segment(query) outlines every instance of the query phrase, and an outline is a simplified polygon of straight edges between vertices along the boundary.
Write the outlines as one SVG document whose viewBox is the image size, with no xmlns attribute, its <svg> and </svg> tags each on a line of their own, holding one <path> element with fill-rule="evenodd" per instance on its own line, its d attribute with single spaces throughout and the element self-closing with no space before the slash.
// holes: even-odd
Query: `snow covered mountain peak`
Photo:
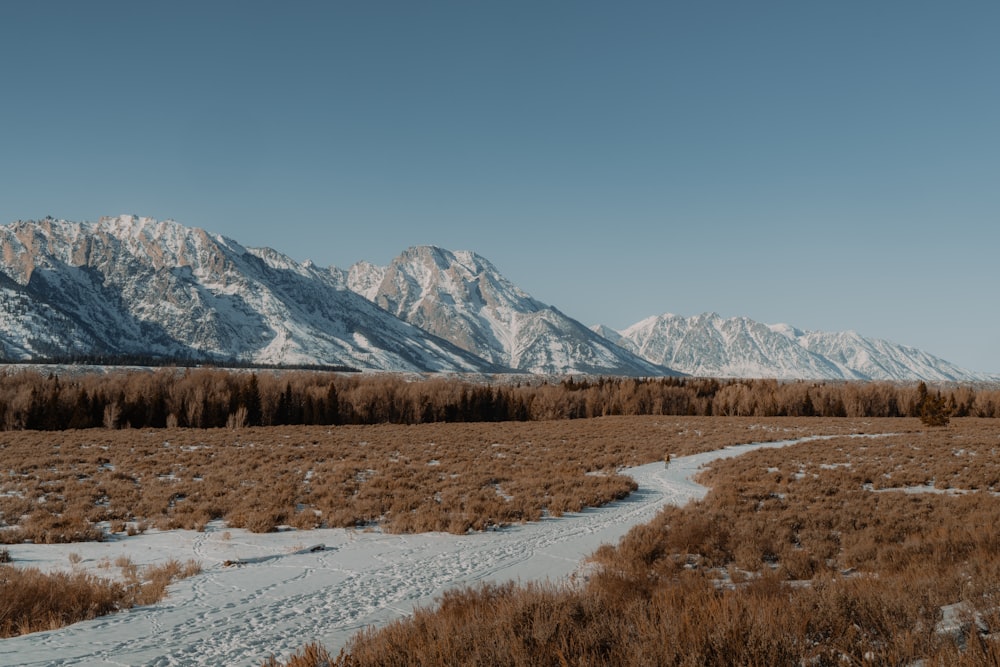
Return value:
<svg viewBox="0 0 1000 667">
<path fill-rule="evenodd" d="M 71 265 L 98 267 L 110 262 L 149 261 L 158 269 L 173 266 L 188 266 L 203 275 L 224 270 L 224 248 L 241 253 L 245 251 L 238 243 L 220 236 L 211 236 L 202 229 L 186 227 L 172 220 L 158 221 L 152 218 L 124 215 L 112 217 L 101 217 L 98 222 L 74 222 L 49 218 L 38 221 L 19 221 L 6 227 L 6 243 L 13 252 L 20 251 L 24 260 L 34 263 L 45 258 Z M 26 283 L 30 278 L 30 271 L 14 271 L 9 273 Z M 13 268 L 17 263 L 13 257 L 3 257 L 5 268 Z"/>
<path fill-rule="evenodd" d="M 490 372 L 502 369 L 389 315 L 336 282 L 332 274 L 295 261 L 269 248 L 248 249 L 228 238 L 176 223 L 132 216 L 117 216 L 84 223 L 51 220 L 19 222 L 0 228 L 0 357 L 13 358 L 61 357 L 72 354 L 128 354 L 237 360 L 261 363 L 337 365 L 386 370 L 413 371 Z"/>
<path fill-rule="evenodd" d="M 355 264 L 346 275 L 347 286 L 402 319 L 489 361 L 525 372 L 544 374 L 586 373 L 642 376 L 672 374 L 670 370 L 650 363 L 620 348 L 554 308 L 535 299 L 505 278 L 491 262 L 471 251 L 451 251 L 433 246 L 415 246 L 404 251 L 385 268 L 365 263 Z"/>
<path fill-rule="evenodd" d="M 793 340 L 799 339 L 804 333 L 803 331 L 786 323 L 777 323 L 779 324 L 766 325 L 774 332 L 783 335 Z"/>
<path fill-rule="evenodd" d="M 128 233 L 131 230 L 140 230 L 161 225 L 159 221 L 151 217 L 140 216 L 132 214 L 122 214 L 117 216 L 104 216 L 100 217 L 97 224 L 109 230 Z M 178 224 L 166 219 L 162 223 L 163 227 L 172 224 Z M 88 223 L 81 223 L 85 225 Z"/>
<path fill-rule="evenodd" d="M 745 317 L 725 318 L 710 312 L 690 317 L 667 314 L 647 318 L 617 333 L 617 343 L 653 362 L 696 376 L 796 379 L 872 380 L 990 381 L 990 377 L 963 369 L 917 349 L 863 336 L 854 331 L 828 333 L 803 331 L 787 324 L 766 325 Z"/>
<path fill-rule="evenodd" d="M 508 308 L 537 310 L 545 307 L 504 277 L 491 262 L 471 251 L 451 251 L 434 246 L 415 246 L 407 249 L 386 268 L 383 281 L 388 280 L 395 284 L 400 297 L 413 296 L 402 282 L 415 280 L 423 292 L 422 297 L 432 299 L 445 294 L 463 301 L 483 302 L 484 298 L 492 309 Z M 383 289 L 382 300 L 388 299 L 387 291 Z"/>
</svg>

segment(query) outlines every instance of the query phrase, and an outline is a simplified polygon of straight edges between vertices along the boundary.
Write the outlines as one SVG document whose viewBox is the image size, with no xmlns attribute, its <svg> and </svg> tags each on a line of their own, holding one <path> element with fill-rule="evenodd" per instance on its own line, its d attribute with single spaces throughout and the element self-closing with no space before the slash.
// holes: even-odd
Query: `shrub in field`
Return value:
<svg viewBox="0 0 1000 667">
<path fill-rule="evenodd" d="M 38 509 L 33 511 L 11 529 L 0 532 L 0 542 L 14 544 L 26 541 L 49 544 L 88 541 L 102 541 L 103 532 L 87 520 L 86 516 L 80 513 L 69 512 L 58 514 L 54 514 L 46 509 Z"/>
<path fill-rule="evenodd" d="M 36 568 L 21 568 L 10 565 L 0 565 L 0 638 L 53 629 L 135 606 L 155 603 L 165 596 L 167 586 L 174 581 L 200 573 L 200 566 L 192 561 L 185 563 L 173 560 L 161 565 L 138 568 L 126 558 L 116 563 L 121 569 L 123 581 L 115 581 L 83 572 L 64 572 L 44 573 Z"/>
<path fill-rule="evenodd" d="M 138 585 L 132 603 L 136 605 L 146 605 L 155 603 L 165 597 L 167 587 L 175 581 L 197 575 L 201 572 L 201 565 L 192 560 L 182 563 L 174 558 L 161 565 L 152 565 L 144 567 L 139 574 L 130 579 L 130 583 Z"/>
<path fill-rule="evenodd" d="M 24 569 L 6 565 L 0 567 L 0 637 L 8 637 L 37 631 L 54 629 L 75 622 L 114 612 L 124 607 L 129 595 L 124 585 L 84 573 L 58 573 L 46 574 L 34 568 Z"/>
</svg>

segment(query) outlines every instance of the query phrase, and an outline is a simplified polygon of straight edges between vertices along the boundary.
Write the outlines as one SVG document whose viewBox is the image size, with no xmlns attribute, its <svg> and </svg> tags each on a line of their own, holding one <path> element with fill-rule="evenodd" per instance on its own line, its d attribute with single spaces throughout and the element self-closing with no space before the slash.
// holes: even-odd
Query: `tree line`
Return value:
<svg viewBox="0 0 1000 667">
<path fill-rule="evenodd" d="M 701 379 L 697 378 L 627 379 L 623 378 L 567 379 L 557 382 L 540 381 L 483 383 L 451 378 L 410 380 L 400 376 L 294 371 L 257 372 L 199 368 L 189 369 L 165 368 L 149 371 L 47 374 L 9 368 L 0 372 L 0 430 L 52 430 L 98 428 L 211 428 L 243 426 L 515 421 L 586 418 L 610 415 L 893 417 L 920 417 L 926 414 L 930 400 L 943 417 L 1000 417 L 1000 389 L 966 386 L 944 386 L 930 389 L 924 384 Z"/>
</svg>

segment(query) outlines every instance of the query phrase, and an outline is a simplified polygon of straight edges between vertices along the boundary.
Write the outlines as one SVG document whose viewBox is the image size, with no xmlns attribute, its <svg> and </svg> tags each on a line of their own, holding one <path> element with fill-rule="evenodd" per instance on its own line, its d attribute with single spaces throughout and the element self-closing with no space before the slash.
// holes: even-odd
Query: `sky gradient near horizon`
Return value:
<svg viewBox="0 0 1000 667">
<path fill-rule="evenodd" d="M 126 213 L 174 220 L 320 264 L 346 267 L 361 259 L 384 265 L 409 245 L 424 244 L 479 252 L 528 293 L 589 325 L 601 323 L 620 329 L 654 314 L 715 312 L 814 330 L 848 330 L 916 347 L 978 372 L 1000 372 L 1000 311 L 993 302 L 1000 272 L 1000 4 L 994 1 L 694 2 L 190 2 L 0 2 L 0 223 L 51 216 L 79 221 Z"/>
</svg>

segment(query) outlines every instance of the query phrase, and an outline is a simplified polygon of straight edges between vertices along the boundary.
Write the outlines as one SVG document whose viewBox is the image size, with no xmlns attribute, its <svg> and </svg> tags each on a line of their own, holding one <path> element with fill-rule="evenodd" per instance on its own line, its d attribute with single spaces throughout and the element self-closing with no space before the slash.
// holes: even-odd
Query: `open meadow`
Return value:
<svg viewBox="0 0 1000 667">
<path fill-rule="evenodd" d="M 321 645 L 346 652 L 342 664 L 795 664 L 803 657 L 815 664 L 912 664 L 985 664 L 996 656 L 990 636 L 997 612 L 995 522 L 1000 488 L 1000 432 L 990 419 L 955 419 L 945 428 L 929 428 L 912 418 L 685 417 L 661 415 L 522 422 L 355 426 L 293 426 L 228 429 L 155 429 L 4 432 L 0 441 L 0 531 L 11 563 L 3 567 L 5 587 L 25 577 L 62 572 L 123 584 L 169 562 L 179 577 L 162 601 L 55 630 L 0 640 L 0 657 L 15 664 L 113 664 L 124 654 L 148 664 L 259 664 L 273 654 L 285 661 L 300 646 L 320 665 Z M 727 446 L 763 442 L 782 445 L 703 466 Z M 698 487 L 686 479 L 695 474 L 712 490 L 700 501 Z"/>
<path fill-rule="evenodd" d="M 735 444 L 877 428 L 878 419 L 864 424 L 836 419 L 787 420 L 655 418 L 608 417 L 599 419 L 526 422 L 224 429 L 183 429 L 28 431 L 3 433 L 0 464 L 3 474 L 0 493 L 1 543 L 98 541 L 108 534 L 135 533 L 148 527 L 199 529 L 219 518 L 232 527 L 267 533 L 282 525 L 300 528 L 377 526 L 386 533 L 444 531 L 461 534 L 597 506 L 628 495 L 635 485 L 617 469 Z"/>
<path fill-rule="evenodd" d="M 448 592 L 437 605 L 381 628 L 368 629 L 353 639 L 335 665 L 505 664 L 656 665 L 996 665 L 1000 655 L 995 635 L 1000 625 L 1000 496 L 1000 430 L 990 421 L 960 420 L 946 428 L 918 430 L 903 420 L 881 437 L 837 437 L 805 440 L 780 449 L 763 449 L 714 463 L 696 478 L 711 487 L 705 498 L 682 506 L 669 506 L 651 522 L 634 527 L 617 546 L 604 545 L 594 553 L 589 578 L 567 583 L 482 585 Z M 286 665 L 318 665 L 325 651 L 313 644 Z"/>
</svg>

